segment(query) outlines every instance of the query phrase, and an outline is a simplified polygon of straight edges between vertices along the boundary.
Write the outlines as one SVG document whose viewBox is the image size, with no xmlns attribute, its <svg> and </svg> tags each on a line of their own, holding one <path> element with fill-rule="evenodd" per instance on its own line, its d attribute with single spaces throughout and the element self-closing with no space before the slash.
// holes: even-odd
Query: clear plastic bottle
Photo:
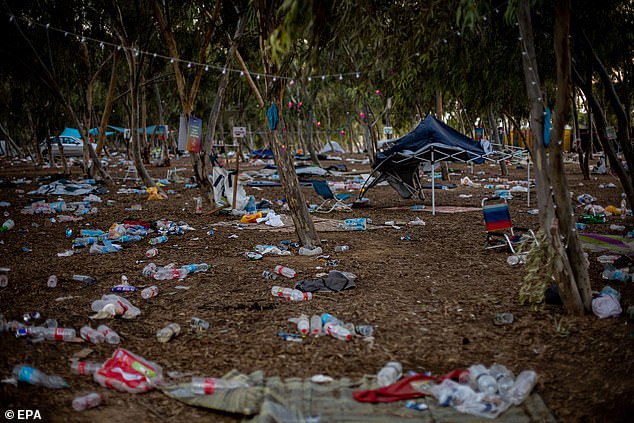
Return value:
<svg viewBox="0 0 634 423">
<path fill-rule="evenodd" d="M 74 398 L 72 402 L 72 406 L 74 410 L 79 411 L 83 411 L 87 409 L 96 407 L 102 404 L 103 400 L 103 396 L 96 392 L 90 392 L 88 394 Z"/>
<path fill-rule="evenodd" d="M 271 288 L 271 292 L 273 296 L 277 297 L 290 298 L 293 288 L 290 288 L 278 286 L 274 286 Z"/>
<path fill-rule="evenodd" d="M 470 382 L 473 388 L 477 388 L 478 392 L 489 394 L 495 394 L 498 389 L 497 383 L 495 379 L 489 372 L 487 368 L 484 365 L 478 364 L 477 365 L 473 365 L 469 368 Z"/>
<path fill-rule="evenodd" d="M 55 328 L 33 327 L 30 332 L 31 336 L 36 337 L 42 337 L 47 340 L 64 341 L 71 341 L 76 337 L 76 333 L 75 329 L 71 328 Z"/>
<path fill-rule="evenodd" d="M 155 245 L 167 242 L 168 241 L 168 237 L 166 235 L 163 235 L 156 237 L 149 240 L 149 244 L 151 245 Z"/>
<path fill-rule="evenodd" d="M 105 340 L 108 344 L 119 344 L 120 342 L 120 337 L 117 332 L 116 332 L 105 325 L 102 325 L 98 326 L 97 331 L 103 335 Z"/>
<path fill-rule="evenodd" d="M 347 245 L 339 245 L 335 247 L 334 251 L 337 252 L 344 252 L 349 250 L 351 248 Z"/>
<path fill-rule="evenodd" d="M 297 276 L 297 274 L 294 269 L 281 265 L 276 265 L 274 269 L 274 272 L 280 275 L 282 275 L 288 278 L 293 278 Z"/>
<path fill-rule="evenodd" d="M 331 315 L 327 313 L 323 313 L 321 316 L 323 325 L 323 332 L 337 339 L 342 340 L 351 340 L 352 336 L 351 332 L 344 326 L 344 322 Z"/>
<path fill-rule="evenodd" d="M 304 336 L 308 335 L 310 330 L 310 321 L 307 315 L 302 314 L 298 319 L 297 317 L 296 325 L 297 323 L 298 332 Z"/>
<path fill-rule="evenodd" d="M 314 256 L 319 255 L 323 253 L 323 251 L 321 247 L 315 247 L 311 248 L 305 247 L 301 246 L 298 251 L 299 255 L 308 256 Z"/>
<path fill-rule="evenodd" d="M 489 369 L 489 373 L 494 377 L 497 383 L 498 391 L 501 396 L 506 396 L 509 391 L 514 383 L 514 377 L 513 373 L 504 366 L 500 364 L 494 363 Z"/>
<path fill-rule="evenodd" d="M 209 265 L 205 263 L 202 263 L 198 264 L 191 264 L 183 266 L 182 268 L 187 269 L 187 272 L 190 273 L 203 272 L 207 272 L 209 268 Z"/>
<path fill-rule="evenodd" d="M 203 206 L 202 197 L 195 197 L 195 214 L 202 214 Z"/>
<path fill-rule="evenodd" d="M 531 370 L 526 370 L 521 372 L 517 377 L 513 385 L 509 391 L 508 399 L 515 405 L 520 405 L 523 401 L 527 399 L 537 382 L 538 377 L 535 371 Z"/>
<path fill-rule="evenodd" d="M 309 292 L 305 292 L 295 289 L 294 288 L 291 292 L 290 297 L 288 297 L 289 300 L 295 302 L 307 301 L 312 300 L 313 295 Z"/>
<path fill-rule="evenodd" d="M 332 322 L 326 322 L 323 327 L 323 331 L 329 335 L 339 340 L 348 341 L 352 339 L 352 335 L 348 329 L 343 326 L 337 324 Z"/>
<path fill-rule="evenodd" d="M 56 375 L 49 375 L 39 370 L 25 364 L 16 365 L 13 370 L 13 376 L 19 381 L 54 389 L 65 388 L 69 387 L 68 383 L 60 376 Z"/>
<path fill-rule="evenodd" d="M 141 295 L 143 299 L 148 299 L 157 296 L 159 291 L 158 287 L 154 285 L 151 286 L 146 288 L 141 291 Z"/>
<path fill-rule="evenodd" d="M 96 283 L 96 280 L 93 276 L 75 274 L 72 277 L 73 280 L 84 283 L 87 287 Z"/>
<path fill-rule="evenodd" d="M 159 268 L 151 275 L 153 279 L 158 280 L 163 280 L 184 279 L 187 275 L 189 271 L 185 268 L 174 269 L 176 268 L 161 267 L 163 268 Z"/>
<path fill-rule="evenodd" d="M 47 281 L 47 287 L 50 288 L 54 288 L 57 286 L 58 280 L 57 276 L 55 275 L 50 275 Z"/>
<path fill-rule="evenodd" d="M 323 323 L 320 315 L 313 315 L 310 320 L 310 334 L 314 336 L 319 336 L 323 334 Z"/>
<path fill-rule="evenodd" d="M 2 273 L 1 275 L 0 273 L 0 288 L 4 288 L 8 286 L 8 276 L 6 273 Z"/>
<path fill-rule="evenodd" d="M 377 374 L 377 379 L 378 385 L 382 387 L 390 385 L 398 381 L 402 376 L 402 366 L 400 362 L 391 361 L 387 363 Z"/>
<path fill-rule="evenodd" d="M 192 377 L 191 385 L 191 389 L 194 394 L 201 395 L 209 395 L 220 392 L 238 388 L 247 388 L 250 386 L 246 383 L 238 380 L 231 380 L 219 378 L 201 377 Z"/>
<path fill-rule="evenodd" d="M 83 339 L 90 342 L 94 344 L 98 344 L 104 342 L 105 338 L 101 333 L 94 329 L 88 326 L 83 326 L 80 330 L 80 334 Z"/>
<path fill-rule="evenodd" d="M 369 337 L 373 336 L 374 329 L 372 325 L 356 325 L 355 330 L 356 334 L 361 335 L 359 336 Z"/>
<path fill-rule="evenodd" d="M 72 374 L 77 375 L 91 375 L 99 370 L 103 365 L 103 363 L 94 362 L 90 361 L 85 361 L 73 360 L 71 363 L 71 370 Z"/>
<path fill-rule="evenodd" d="M 147 258 L 148 257 L 149 258 L 157 256 L 159 252 L 158 248 L 154 247 L 149 249 L 148 249 L 145 254 Z"/>
<path fill-rule="evenodd" d="M 166 326 L 158 331 L 156 335 L 159 342 L 165 343 L 170 341 L 171 339 L 175 337 L 180 333 L 181 329 L 180 325 L 176 323 L 171 323 Z"/>
<path fill-rule="evenodd" d="M 157 265 L 156 264 L 151 262 L 152 263 L 149 263 L 144 267 L 142 271 L 142 275 L 146 277 L 152 277 L 152 276 L 158 269 Z"/>
</svg>

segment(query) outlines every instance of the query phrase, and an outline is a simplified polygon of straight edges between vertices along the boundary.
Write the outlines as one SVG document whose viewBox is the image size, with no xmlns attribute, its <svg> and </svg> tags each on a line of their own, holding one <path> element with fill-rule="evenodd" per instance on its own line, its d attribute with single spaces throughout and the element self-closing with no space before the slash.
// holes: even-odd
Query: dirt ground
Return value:
<svg viewBox="0 0 634 423">
<path fill-rule="evenodd" d="M 483 249 L 485 231 L 481 211 L 432 214 L 429 190 L 423 211 L 409 207 L 423 202 L 401 199 L 390 186 L 380 186 L 368 191 L 369 206 L 349 213 L 333 212 L 327 218 L 366 217 L 379 224 L 392 220 L 402 228 L 385 227 L 363 231 L 320 232 L 324 253 L 339 261 L 337 267 L 327 267 L 315 257 L 299 256 L 295 247 L 291 256 L 268 256 L 254 262 L 241 255 L 258 244 L 278 245 L 282 240 L 298 241 L 294 232 L 240 229 L 237 216 L 193 212 L 199 191 L 174 183 L 165 188 L 173 191 L 167 201 L 147 201 L 147 194 L 118 194 L 126 167 L 113 158 L 109 170 L 118 180 L 101 199 L 97 213 L 77 222 L 51 222 L 52 215 L 26 215 L 19 212 L 37 198 L 53 201 L 57 198 L 26 194 L 41 184 L 36 178 L 61 172 L 61 168 L 47 169 L 5 160 L 1 163 L 0 200 L 11 204 L 0 211 L 15 220 L 15 228 L 0 235 L 0 267 L 10 267 L 8 288 L 0 289 L 0 312 L 8 319 L 21 319 L 25 312 L 38 311 L 45 318 L 56 318 L 62 326 L 76 328 L 92 323 L 90 304 L 127 276 L 130 284 L 145 288 L 153 283 L 140 272 L 150 260 L 160 265 L 208 262 L 210 271 L 191 275 L 182 281 L 157 281 L 159 296 L 143 301 L 139 292 L 121 294 L 141 309 L 141 316 L 132 320 L 113 319 L 106 322 L 124 338 L 120 346 L 159 364 L 165 371 L 218 377 L 235 368 L 247 374 L 256 370 L 283 377 L 309 377 L 316 374 L 355 377 L 376 373 L 386 361 L 400 361 L 405 371 L 430 371 L 436 375 L 475 364 L 502 363 L 516 373 L 531 368 L 540 375 L 536 389 L 557 420 L 563 422 L 625 422 L 634 414 L 633 327 L 625 312 L 620 317 L 601 320 L 591 313 L 579 318 L 565 315 L 561 307 L 549 304 L 539 313 L 519 304 L 518 295 L 524 273 L 523 267 L 507 265 L 507 252 Z M 203 418 L 207 421 L 238 422 L 242 417 L 187 406 L 156 391 L 136 396 L 99 387 L 91 378 L 71 375 L 69 358 L 85 347 L 93 349 L 87 360 L 103 362 L 113 354 L 114 346 L 49 341 L 32 344 L 9 333 L 0 333 L 0 377 L 7 378 L 16 364 L 27 363 L 47 372 L 59 374 L 71 383 L 71 389 L 52 390 L 26 385 L 0 384 L 1 409 L 38 409 L 46 421 L 190 421 Z M 159 245 L 159 256 L 146 259 L 147 239 L 127 245 L 120 253 L 91 255 L 86 248 L 69 257 L 57 257 L 71 246 L 72 239 L 65 236 L 68 227 L 77 235 L 82 228 L 106 229 L 125 219 L 184 221 L 195 229 Z M 290 303 L 271 296 L 272 284 L 292 285 L 291 280 L 265 281 L 260 274 L 280 263 L 299 271 L 299 278 L 312 278 L 318 273 L 334 269 L 356 273 L 356 288 L 338 293 L 316 294 L 312 302 Z M 328 312 L 345 321 L 375 326 L 374 343 L 357 338 L 345 343 L 329 337 L 311 338 L 301 343 L 285 342 L 275 334 L 296 330 L 287 318 Z M 494 190 L 460 186 L 461 175 L 483 184 L 499 176 L 499 165 L 476 165 L 473 175 L 466 166 L 452 164 L 454 189 L 436 191 L 436 205 L 479 207 L 481 199 Z M 607 174 L 583 181 L 577 164 L 568 164 L 569 185 L 575 196 L 589 192 L 603 205 L 619 205 L 621 189 L 599 187 L 619 181 Z M 516 225 L 537 228 L 537 217 L 526 212 L 536 207 L 534 190 L 530 207 L 525 193 L 515 194 L 509 205 Z M 73 397 L 94 390 L 107 396 L 105 406 L 79 413 L 70 408 Z M 247 193 L 273 202 L 276 213 L 285 213 L 276 201 L 284 197 L 281 187 L 246 188 Z M 167 344 L 157 342 L 155 332 L 170 322 L 179 322 L 184 332 Z M 589 252 L 591 286 L 598 291 L 607 283 L 600 277 L 599 253 Z M 633 218 L 610 217 L 607 223 L 589 226 L 589 232 L 616 234 L 608 228 L 613 222 L 634 230 Z M 620 293 L 623 311 L 634 304 L 634 283 L 611 282 Z M 208 320 L 210 328 L 200 335 L 187 330 L 192 316 Z M 349 172 L 367 170 L 370 166 L 344 161 L 325 161 L 323 165 L 345 164 Z M 72 274 L 89 274 L 98 280 L 88 288 L 72 279 Z M 513 313 L 513 324 L 494 325 L 495 314 L 503 312 Z M 526 179 L 526 170 L 511 163 L 509 180 Z M 59 275 L 58 287 L 50 290 L 45 284 L 50 274 Z M 149 168 L 154 177 L 165 178 L 168 168 Z M 303 188 L 308 203 L 318 202 L 311 187 Z M 183 158 L 172 163 L 178 168 L 189 169 L 189 159 Z M 412 227 L 404 224 L 419 217 L 427 224 Z M 350 251 L 334 252 L 335 245 L 350 245 Z M 329 176 L 328 180 L 345 181 L 352 176 Z M 263 166 L 241 164 L 241 169 L 256 170 Z M 80 168 L 72 167 L 73 179 L 81 178 Z M 14 184 L 20 178 L 29 179 L 29 184 Z M 125 210 L 140 203 L 141 211 Z M 65 196 L 67 203 L 81 198 Z M 191 289 L 175 289 L 180 284 Z"/>
</svg>

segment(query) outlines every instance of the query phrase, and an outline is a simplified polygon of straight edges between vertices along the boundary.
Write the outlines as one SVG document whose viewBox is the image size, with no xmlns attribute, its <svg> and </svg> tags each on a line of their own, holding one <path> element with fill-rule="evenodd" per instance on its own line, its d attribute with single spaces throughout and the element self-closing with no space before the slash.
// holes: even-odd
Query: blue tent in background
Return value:
<svg viewBox="0 0 634 423">
<path fill-rule="evenodd" d="M 61 136 L 69 136 L 81 139 L 81 137 L 80 133 L 77 129 L 68 127 L 64 129 L 60 135 Z"/>
<path fill-rule="evenodd" d="M 91 130 L 90 128 L 89 134 L 94 136 L 99 134 L 99 128 L 92 128 Z M 115 133 L 112 131 L 106 131 L 106 136 L 110 136 L 111 135 Z"/>
</svg>

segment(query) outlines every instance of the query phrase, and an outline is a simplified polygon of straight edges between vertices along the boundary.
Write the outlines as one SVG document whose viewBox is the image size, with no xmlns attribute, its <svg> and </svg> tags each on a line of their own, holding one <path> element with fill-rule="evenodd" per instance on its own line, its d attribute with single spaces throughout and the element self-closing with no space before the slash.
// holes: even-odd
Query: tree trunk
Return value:
<svg viewBox="0 0 634 423">
<path fill-rule="evenodd" d="M 518 20 L 521 37 L 523 69 L 526 87 L 530 105 L 530 124 L 532 135 L 531 151 L 534 161 L 537 197 L 539 212 L 540 224 L 545 235 L 545 242 L 549 243 L 554 251 L 555 268 L 553 276 L 557 282 L 564 306 L 568 313 L 577 314 L 583 314 L 583 306 L 580 293 L 576 288 L 568 257 L 560 241 L 559 224 L 556 219 L 552 188 L 561 189 L 552 186 L 556 184 L 550 177 L 550 168 L 548 155 L 544 143 L 544 109 L 534 45 L 534 41 L 530 11 L 530 0 L 520 0 L 518 7 Z M 553 175 L 557 179 L 557 183 L 566 181 L 561 174 Z M 568 191 L 565 184 L 565 201 L 569 204 Z M 561 201 L 559 190 L 555 195 L 557 202 Z M 549 257 L 542 257 L 542 262 L 550 261 Z M 564 231 L 570 230 L 564 227 Z M 556 48 L 561 47 L 556 44 Z"/>
<path fill-rule="evenodd" d="M 557 70 L 557 93 L 550 155 L 552 182 L 559 231 L 563 236 L 563 244 L 568 247 L 563 250 L 564 268 L 565 272 L 561 272 L 558 281 L 560 288 L 571 293 L 572 299 L 566 306 L 567 312 L 580 315 L 584 313 L 577 299 L 578 294 L 586 311 L 591 311 L 591 303 L 592 297 L 590 281 L 587 269 L 588 264 L 575 228 L 575 223 L 572 218 L 574 214 L 569 195 L 569 188 L 565 172 L 562 154 L 562 150 L 565 125 L 569 118 L 570 112 L 571 84 L 571 63 L 569 37 L 571 0 L 557 0 L 555 6 L 554 40 Z M 566 256 L 569 264 L 565 263 Z"/>
</svg>

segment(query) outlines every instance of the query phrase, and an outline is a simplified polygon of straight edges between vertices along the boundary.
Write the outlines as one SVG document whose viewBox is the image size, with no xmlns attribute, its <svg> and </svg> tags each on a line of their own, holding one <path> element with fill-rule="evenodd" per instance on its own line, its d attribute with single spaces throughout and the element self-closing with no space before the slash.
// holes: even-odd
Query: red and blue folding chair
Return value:
<svg viewBox="0 0 634 423">
<path fill-rule="evenodd" d="M 504 247 L 508 247 L 513 254 L 516 254 L 515 247 L 519 244 L 528 241 L 535 241 L 535 234 L 531 229 L 514 227 L 512 222 L 507 200 L 497 196 L 482 199 L 482 207 L 487 235 L 486 236 L 485 248 L 488 249 Z"/>
</svg>

